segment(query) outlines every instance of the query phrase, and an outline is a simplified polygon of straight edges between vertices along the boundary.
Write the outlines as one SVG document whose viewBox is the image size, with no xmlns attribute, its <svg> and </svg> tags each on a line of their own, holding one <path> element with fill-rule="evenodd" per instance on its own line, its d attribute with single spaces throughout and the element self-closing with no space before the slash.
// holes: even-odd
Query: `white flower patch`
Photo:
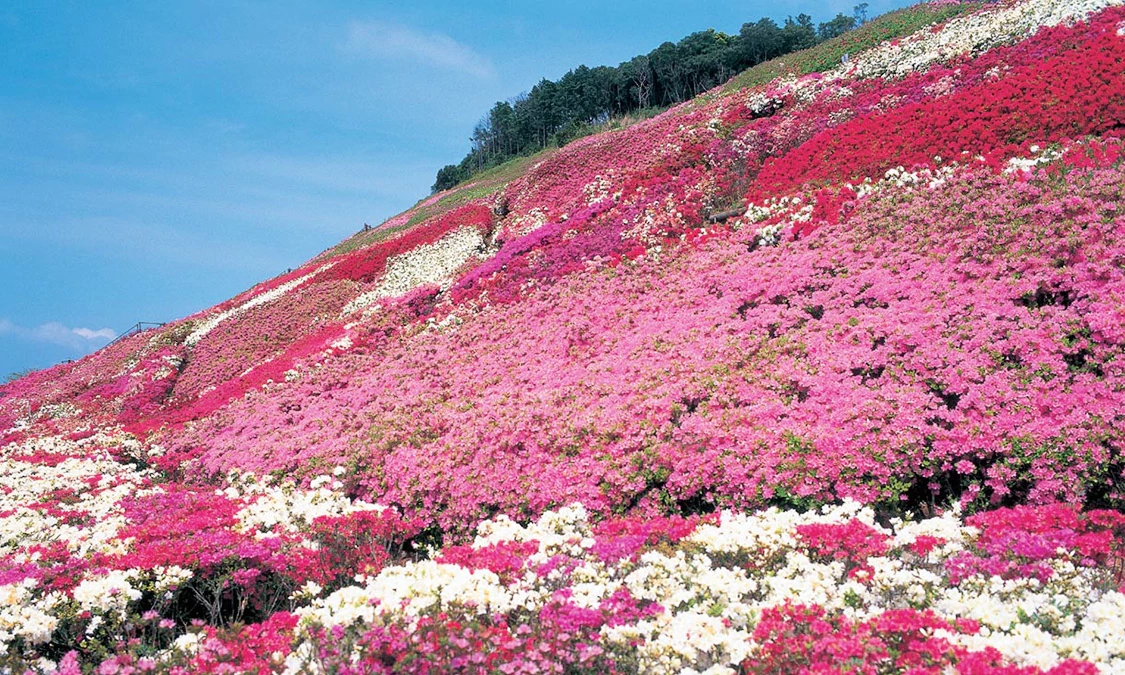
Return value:
<svg viewBox="0 0 1125 675">
<path fill-rule="evenodd" d="M 300 489 L 290 482 L 275 486 L 257 482 L 251 473 L 233 478 L 234 485 L 224 492 L 227 496 L 247 498 L 247 503 L 236 515 L 241 531 L 253 531 L 258 538 L 277 536 L 284 532 L 297 532 L 307 528 L 318 517 L 338 517 L 361 511 L 374 511 L 380 514 L 386 507 L 358 500 L 351 500 L 338 490 L 344 486 L 332 477 L 321 476 L 313 480 L 310 489 Z"/>
<path fill-rule="evenodd" d="M 171 652 L 178 652 L 189 655 L 193 655 L 198 653 L 204 641 L 205 635 L 202 631 L 197 630 L 179 636 L 174 640 L 169 650 Z"/>
<path fill-rule="evenodd" d="M 718 673 L 736 673 L 734 667 L 750 656 L 751 648 L 748 632 L 730 629 L 722 619 L 705 614 L 690 611 L 672 615 L 662 614 L 652 619 L 605 629 L 603 635 L 609 643 L 622 647 L 635 646 L 641 673 L 688 673 L 697 672 Z"/>
<path fill-rule="evenodd" d="M 0 555 L 11 555 L 22 558 L 27 547 L 61 541 L 76 555 L 85 556 L 93 553 L 116 554 L 124 552 L 127 544 L 117 539 L 118 532 L 126 524 L 119 503 L 125 497 L 143 493 L 154 474 L 113 460 L 105 452 L 65 439 L 53 437 L 25 442 L 14 449 L 16 453 L 46 452 L 73 455 L 53 466 L 8 459 L 0 460 L 0 511 L 8 514 L 0 519 Z M 75 495 L 63 507 L 88 515 L 85 525 L 64 524 L 56 517 L 28 506 L 42 502 L 50 493 L 70 489 Z M 100 478 L 93 489 L 88 481 L 96 477 Z"/>
<path fill-rule="evenodd" d="M 331 594 L 327 598 L 315 600 L 312 605 L 298 611 L 302 621 L 323 626 L 339 626 L 346 627 L 361 623 L 371 625 L 375 622 L 376 612 L 373 593 L 363 586 L 347 586 Z"/>
<path fill-rule="evenodd" d="M 612 171 L 605 175 L 598 174 L 590 183 L 583 186 L 582 190 L 585 200 L 586 205 L 589 206 L 608 199 L 618 200 L 622 195 L 621 191 L 614 191 L 614 187 L 620 185 L 620 181 Z"/>
<path fill-rule="evenodd" d="M 937 32 L 921 30 L 895 44 L 885 44 L 856 55 L 847 66 L 837 69 L 831 77 L 853 77 L 857 78 L 899 76 L 922 69 L 935 62 L 946 61 L 965 53 L 977 53 L 1030 36 L 1041 28 L 1080 21 L 1092 14 L 1107 7 L 1120 5 L 1122 0 L 1028 0 L 1017 4 L 1000 4 L 972 14 L 951 19 Z"/>
<path fill-rule="evenodd" d="M 961 521 L 961 506 L 955 502 L 954 506 L 937 516 L 917 521 L 903 521 L 897 518 L 891 521 L 894 531 L 893 546 L 907 546 L 917 541 L 918 537 L 925 536 L 938 538 L 948 542 L 940 548 L 941 557 L 945 558 L 963 549 L 967 539 L 974 537 L 979 533 L 975 528 L 964 525 Z"/>
<path fill-rule="evenodd" d="M 0 586 L 0 649 L 6 651 L 10 643 L 16 639 L 21 639 L 32 644 L 42 644 L 48 642 L 59 621 L 50 612 L 62 597 L 56 593 L 43 598 L 33 598 L 33 591 L 38 583 L 33 579 L 28 579 L 20 583 Z"/>
<path fill-rule="evenodd" d="M 315 600 L 312 605 L 297 611 L 303 625 L 340 626 L 346 627 L 360 622 L 371 625 L 379 615 L 401 612 L 408 616 L 416 616 L 427 611 L 441 611 L 456 608 L 467 609 L 481 615 L 507 611 L 513 608 L 512 596 L 494 573 L 487 570 L 469 570 L 458 565 L 444 564 L 429 560 L 384 568 L 378 575 L 367 578 L 365 586 L 349 586 L 330 594 L 327 598 Z"/>
<path fill-rule="evenodd" d="M 210 332 L 225 320 L 238 315 L 255 307 L 265 304 L 281 297 L 311 278 L 333 266 L 333 261 L 319 267 L 310 273 L 282 284 L 273 289 L 257 295 L 241 305 L 208 317 L 201 322 L 187 337 L 184 342 L 185 346 L 192 347 Z"/>
<path fill-rule="evenodd" d="M 940 571 L 940 565 L 935 564 L 933 568 L 911 564 L 896 558 L 872 557 L 866 561 L 871 571 L 862 582 L 851 580 L 845 581 L 833 595 L 831 600 L 835 609 L 854 620 L 865 620 L 892 609 L 919 608 L 927 606 L 939 591 L 939 586 L 945 582 L 945 578 L 934 570 Z"/>
<path fill-rule="evenodd" d="M 787 222 L 792 223 L 806 222 L 810 219 L 815 206 L 815 199 L 798 195 L 768 199 L 760 205 L 753 203 L 748 204 L 745 216 L 751 224 L 759 223 L 782 214 L 787 214 Z"/>
<path fill-rule="evenodd" d="M 650 249 L 660 244 L 669 234 L 684 227 L 686 223 L 684 215 L 677 209 L 680 205 L 670 193 L 665 199 L 647 204 L 644 212 L 635 218 L 631 227 L 620 234 L 623 239 L 636 239 Z"/>
<path fill-rule="evenodd" d="M 367 307 L 384 298 L 398 297 L 425 284 L 440 284 L 448 282 L 448 278 L 472 256 L 484 248 L 484 238 L 475 227 L 465 227 L 451 233 L 431 244 L 420 245 L 412 250 L 389 259 L 383 276 L 375 289 L 359 296 L 348 303 L 341 313 L 345 316 Z"/>
<path fill-rule="evenodd" d="M 765 600 L 765 606 L 779 605 L 788 602 L 821 606 L 831 610 L 843 610 L 845 598 L 837 589 L 845 575 L 845 566 L 841 561 L 826 564 L 813 562 L 804 554 L 796 552 L 788 554 L 786 564 L 774 574 L 763 580 L 769 591 Z"/>
<path fill-rule="evenodd" d="M 539 549 L 528 558 L 523 575 L 504 584 L 493 572 L 428 561 L 392 567 L 319 600 L 319 588 L 302 594 L 313 603 L 302 611 L 298 636 L 311 627 L 363 627 L 397 621 L 409 627 L 421 615 L 444 611 L 463 611 L 480 615 L 509 612 L 535 616 L 565 588 L 569 602 L 591 610 L 622 590 L 651 610 L 634 621 L 600 628 L 603 648 L 632 655 L 643 673 L 733 673 L 745 659 L 754 657 L 753 631 L 764 610 L 793 602 L 818 605 L 831 614 L 862 622 L 893 609 L 928 609 L 947 619 L 969 618 L 982 624 L 979 635 L 943 633 L 946 638 L 973 650 L 994 647 L 1015 664 L 1048 668 L 1067 658 L 1090 659 L 1105 673 L 1125 673 L 1125 595 L 1105 589 L 1105 570 L 1075 566 L 1064 557 L 1052 561 L 1054 573 L 1047 582 L 977 575 L 952 586 L 943 566 L 948 557 L 964 549 L 978 533 L 962 523 L 956 508 L 936 518 L 915 522 L 892 521 L 889 529 L 876 524 L 873 511 L 850 501 L 841 505 L 807 513 L 773 509 L 751 514 L 721 513 L 716 523 L 702 523 L 670 553 L 654 550 L 608 565 L 591 552 L 595 543 L 585 509 L 579 505 L 545 513 L 539 520 L 524 527 L 503 516 L 481 524 L 474 544 L 477 548 L 507 542 L 539 541 Z M 888 538 L 889 555 L 868 557 L 862 570 L 851 569 L 846 561 L 813 559 L 796 534 L 800 525 L 849 523 L 855 519 Z M 922 536 L 940 538 L 925 556 L 909 549 Z M 561 555 L 567 562 L 564 571 L 555 563 L 540 574 L 542 565 Z M 312 656 L 312 645 L 299 646 L 296 653 Z"/>
<path fill-rule="evenodd" d="M 635 598 L 653 601 L 668 609 L 676 611 L 697 607 L 703 607 L 721 614 L 739 614 L 744 621 L 750 614 L 749 598 L 760 591 L 759 584 L 741 571 L 724 568 L 713 568 L 711 559 L 705 555 L 686 556 L 681 550 L 671 557 L 654 552 L 644 553 L 635 569 L 625 576 L 623 584 Z"/>
<path fill-rule="evenodd" d="M 1059 641 L 1060 653 L 1069 653 L 1072 657 L 1091 661 L 1098 664 L 1102 673 L 1120 675 L 1125 673 L 1125 594 L 1111 590 L 1087 607 L 1081 619 L 1081 628 L 1068 638 L 1064 638 Z"/>
<path fill-rule="evenodd" d="M 780 242 L 785 225 L 778 223 L 771 225 L 764 226 L 755 231 L 755 241 L 759 247 L 764 247 L 777 246 Z"/>
<path fill-rule="evenodd" d="M 331 348 L 336 350 L 345 351 L 351 348 L 354 344 L 350 337 L 346 335 L 334 341 L 330 344 Z M 356 324 L 349 324 L 346 328 L 353 328 Z M 378 311 L 379 306 L 375 306 L 371 311 Z"/>
<path fill-rule="evenodd" d="M 1062 156 L 1061 152 L 1052 148 L 1048 148 L 1041 151 L 1040 147 L 1032 145 L 1029 149 L 1032 155 L 1028 157 L 1015 157 L 1009 160 L 1003 172 L 1007 174 L 1025 171 L 1030 171 L 1041 165 L 1050 164 Z"/>
<path fill-rule="evenodd" d="M 967 617 L 979 621 L 983 628 L 978 635 L 952 635 L 951 640 L 974 650 L 991 646 L 1017 664 L 1051 668 L 1064 658 L 1078 658 L 1094 661 L 1104 673 L 1125 673 L 1125 642 L 1120 629 L 1125 626 L 1125 598 L 1117 591 L 1099 591 L 1095 578 L 1097 571 L 1087 568 L 1079 568 L 1065 560 L 1057 560 L 1052 563 L 1053 575 L 1043 584 L 1036 579 L 1004 579 L 979 575 L 963 581 L 956 587 L 942 589 L 934 600 L 934 610 L 945 616 Z"/>
<path fill-rule="evenodd" d="M 193 571 L 174 565 L 169 566 L 155 566 L 151 571 L 154 581 L 154 590 L 158 593 L 169 591 L 182 585 L 194 576 Z"/>
<path fill-rule="evenodd" d="M 131 582 L 134 575 L 129 571 L 112 570 L 102 575 L 97 575 L 86 578 L 75 587 L 72 596 L 82 609 L 96 613 L 124 615 L 129 603 L 140 598 L 142 594 L 140 590 L 134 588 Z"/>
<path fill-rule="evenodd" d="M 440 320 L 440 321 L 433 317 L 427 318 L 426 323 L 427 330 L 432 330 L 440 332 L 444 331 L 448 329 L 455 328 L 463 324 L 464 320 L 454 313 L 450 313 Z"/>
<path fill-rule="evenodd" d="M 772 110 L 778 109 L 783 105 L 783 101 L 781 97 L 777 95 L 778 92 L 771 93 L 763 92 L 752 92 L 748 98 L 746 105 L 753 115 L 757 116 L 761 116 Z M 779 89 L 786 90 L 792 86 L 795 82 L 796 78 L 789 77 L 775 81 L 779 84 Z"/>
<path fill-rule="evenodd" d="M 587 511 L 582 504 L 572 504 L 553 511 L 547 511 L 536 521 L 525 527 L 518 524 L 503 515 L 479 525 L 476 538 L 473 545 L 478 548 L 497 543 L 507 542 L 538 541 L 540 548 L 536 555 L 543 562 L 557 553 L 582 555 L 592 543 Z"/>
</svg>

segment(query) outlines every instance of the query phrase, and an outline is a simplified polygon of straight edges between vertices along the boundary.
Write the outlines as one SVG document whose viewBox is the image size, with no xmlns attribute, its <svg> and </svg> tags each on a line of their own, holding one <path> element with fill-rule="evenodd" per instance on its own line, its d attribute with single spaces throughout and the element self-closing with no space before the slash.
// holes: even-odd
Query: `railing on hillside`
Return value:
<svg viewBox="0 0 1125 675">
<path fill-rule="evenodd" d="M 162 322 L 138 322 L 112 340 L 106 345 L 107 347 L 116 343 L 126 338 L 149 329 L 157 328 L 166 324 Z"/>
</svg>

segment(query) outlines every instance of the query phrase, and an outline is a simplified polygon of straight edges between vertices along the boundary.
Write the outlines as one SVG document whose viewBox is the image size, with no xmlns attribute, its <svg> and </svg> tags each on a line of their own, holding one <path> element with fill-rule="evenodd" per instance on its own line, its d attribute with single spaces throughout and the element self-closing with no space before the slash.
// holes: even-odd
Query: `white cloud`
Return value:
<svg viewBox="0 0 1125 675">
<path fill-rule="evenodd" d="M 96 330 L 81 327 L 72 329 L 73 333 L 87 340 L 93 340 L 101 338 L 109 340 L 113 339 L 118 336 L 115 331 L 108 328 L 104 328 Z"/>
<path fill-rule="evenodd" d="M 495 69 L 489 60 L 469 47 L 442 33 L 421 32 L 404 26 L 377 21 L 351 21 L 348 26 L 348 36 L 342 47 L 346 52 L 366 57 L 411 60 L 435 67 L 462 72 L 480 78 L 492 78 L 495 74 Z"/>
<path fill-rule="evenodd" d="M 20 326 L 7 319 L 0 319 L 0 334 L 7 334 L 26 340 L 57 345 L 80 350 L 88 350 L 102 345 L 117 337 L 117 332 L 110 328 L 92 329 L 84 327 L 72 328 L 58 322 L 48 322 L 32 328 Z"/>
</svg>

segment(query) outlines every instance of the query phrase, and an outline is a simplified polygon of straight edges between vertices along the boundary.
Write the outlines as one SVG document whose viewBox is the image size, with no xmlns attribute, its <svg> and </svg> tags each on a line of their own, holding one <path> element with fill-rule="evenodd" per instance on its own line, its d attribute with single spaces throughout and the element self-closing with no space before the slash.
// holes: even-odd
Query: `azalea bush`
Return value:
<svg viewBox="0 0 1125 675">
<path fill-rule="evenodd" d="M 794 60 L 770 81 L 748 79 L 627 127 L 586 137 L 421 202 L 415 208 L 209 310 L 118 341 L 93 355 L 0 385 L 0 651 L 6 672 L 314 672 L 1125 673 L 1123 570 L 1125 243 L 1123 239 L 1125 13 L 1110 0 L 1017 0 L 1002 3 L 934 3 L 897 14 Z"/>
<path fill-rule="evenodd" d="M 493 509 L 532 516 L 550 505 L 578 500 L 597 512 L 797 504 L 849 497 L 888 505 L 958 501 L 976 507 L 1063 498 L 1108 503 L 1119 498 L 1120 391 L 1114 346 L 1122 339 L 1115 324 L 1120 176 L 1116 143 L 1076 145 L 1050 162 L 1000 173 L 986 164 L 892 175 L 848 194 L 807 196 L 767 216 L 790 233 L 783 244 L 746 251 L 757 242 L 751 227 L 711 237 L 689 252 L 651 256 L 573 276 L 527 293 L 520 303 L 469 314 L 438 312 L 423 331 L 396 337 L 352 331 L 352 348 L 306 372 L 283 389 L 253 392 L 212 423 L 199 423 L 173 442 L 204 450 L 196 456 L 209 471 L 296 469 L 311 456 L 360 467 L 359 486 L 374 499 L 436 519 L 446 528 L 468 527 Z M 840 221 L 792 242 L 805 203 L 831 204 Z M 302 407 L 278 406 L 279 392 Z M 1034 406 L 1011 407 L 1013 400 L 1034 400 Z"/>
<path fill-rule="evenodd" d="M 1114 622 L 1125 598 L 1118 589 L 1121 580 L 1089 556 L 1119 556 L 1124 517 L 1115 512 L 1079 513 L 1069 507 L 1021 508 L 994 512 L 970 525 L 951 512 L 935 518 L 877 524 L 871 511 L 850 503 L 804 514 L 774 509 L 750 516 L 727 513 L 678 521 L 612 520 L 593 527 L 580 505 L 557 510 L 524 527 L 504 518 L 483 523 L 472 545 L 429 561 L 391 567 L 297 609 L 289 620 L 294 640 L 273 656 L 287 672 L 335 672 L 416 673 L 458 670 L 469 672 L 822 672 L 850 662 L 858 672 L 1097 673 L 1099 669 L 1084 659 L 1095 657 L 1108 672 L 1125 664 L 1125 645 Z M 1101 542 L 1081 550 L 1063 545 L 1011 554 L 1040 564 L 1037 574 L 959 574 L 964 557 L 987 555 L 996 539 L 1013 536 L 1028 541 L 1066 537 Z M 206 659 L 223 641 L 208 633 L 209 642 L 184 644 L 180 658 Z M 846 533 L 867 542 L 847 552 L 823 548 L 828 533 L 835 548 Z"/>
<path fill-rule="evenodd" d="M 303 490 L 288 482 L 231 474 L 220 489 L 179 484 L 105 451 L 118 440 L 100 437 L 74 441 L 59 439 L 34 441 L 4 459 L 0 577 L 0 635 L 5 664 L 30 668 L 64 656 L 88 664 L 107 659 L 129 663 L 164 652 L 190 628 L 204 626 L 237 632 L 239 622 L 283 623 L 284 613 L 309 597 L 346 585 L 357 573 L 376 574 L 387 564 L 415 555 L 409 544 L 421 533 L 421 524 L 383 507 L 345 497 L 342 483 L 330 473 Z"/>
<path fill-rule="evenodd" d="M 451 669 L 493 673 L 564 669 L 570 672 L 818 672 L 842 660 L 881 672 L 1097 673 L 1125 667 L 1123 633 L 1125 517 L 1115 511 L 1080 511 L 1068 505 L 998 509 L 963 518 L 955 507 L 930 518 L 885 519 L 854 501 L 805 513 L 774 508 L 754 513 L 718 512 L 704 516 L 628 517 L 595 521 L 581 504 L 553 510 L 524 526 L 504 516 L 484 521 L 467 542 L 427 550 L 420 522 L 345 495 L 343 467 L 319 478 L 307 489 L 244 475 L 228 475 L 221 488 L 206 491 L 155 479 L 152 473 L 102 457 L 88 442 L 38 441 L 36 459 L 9 459 L 4 474 L 5 567 L 0 573 L 0 617 L 7 667 L 45 672 L 204 672 L 439 672 Z"/>
</svg>

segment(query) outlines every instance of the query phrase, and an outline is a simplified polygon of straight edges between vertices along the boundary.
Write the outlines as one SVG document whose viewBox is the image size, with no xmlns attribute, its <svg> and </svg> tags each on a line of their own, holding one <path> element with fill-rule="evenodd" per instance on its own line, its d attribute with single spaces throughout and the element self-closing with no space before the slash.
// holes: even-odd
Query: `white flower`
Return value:
<svg viewBox="0 0 1125 675">
<path fill-rule="evenodd" d="M 100 613 L 115 613 L 124 614 L 130 602 L 141 598 L 142 593 L 131 585 L 132 572 L 112 570 L 102 575 L 96 575 L 83 580 L 73 590 L 73 597 L 83 609 Z"/>
<path fill-rule="evenodd" d="M 343 485 L 330 476 L 322 475 L 313 479 L 308 490 L 298 488 L 290 482 L 274 486 L 244 477 L 237 478 L 242 489 L 250 497 L 236 515 L 240 528 L 244 531 L 254 531 L 258 537 L 274 536 L 275 531 L 294 532 L 305 529 L 320 517 L 337 517 L 363 511 L 382 512 L 386 507 L 359 500 L 352 500 L 341 492 Z"/>
<path fill-rule="evenodd" d="M 376 288 L 359 296 L 348 303 L 341 312 L 345 316 L 367 307 L 384 298 L 398 297 L 426 284 L 439 284 L 444 282 L 473 255 L 485 249 L 484 238 L 476 227 L 464 227 L 449 234 L 434 243 L 421 245 L 407 252 L 388 259 L 384 273 Z"/>
<path fill-rule="evenodd" d="M 171 646 L 171 650 L 182 652 L 188 654 L 194 654 L 198 652 L 204 637 L 202 633 L 196 632 L 190 632 L 179 636 L 174 640 Z"/>
<path fill-rule="evenodd" d="M 191 570 L 185 569 L 174 565 L 172 566 L 155 566 L 152 571 L 155 576 L 155 581 L 154 590 L 158 593 L 164 592 L 179 586 L 188 580 L 192 578 L 193 574 Z"/>
<path fill-rule="evenodd" d="M 1101 9 L 1120 4 L 1120 0 L 1027 0 L 1019 3 L 997 5 L 950 20 L 937 31 L 921 30 L 895 44 L 886 44 L 864 52 L 851 59 L 849 64 L 828 75 L 827 80 L 842 77 L 876 77 L 899 76 L 921 69 L 936 61 L 946 61 L 966 53 L 979 53 L 993 47 L 1023 39 L 1043 27 L 1078 21 Z"/>
<path fill-rule="evenodd" d="M 232 317 L 237 316 L 255 307 L 265 304 L 281 297 L 302 284 L 314 276 L 332 267 L 336 263 L 330 262 L 319 267 L 312 272 L 282 284 L 270 290 L 256 295 L 244 303 L 231 309 L 210 316 L 203 320 L 185 339 L 184 344 L 189 347 L 193 347 L 205 336 L 224 321 Z"/>
</svg>

